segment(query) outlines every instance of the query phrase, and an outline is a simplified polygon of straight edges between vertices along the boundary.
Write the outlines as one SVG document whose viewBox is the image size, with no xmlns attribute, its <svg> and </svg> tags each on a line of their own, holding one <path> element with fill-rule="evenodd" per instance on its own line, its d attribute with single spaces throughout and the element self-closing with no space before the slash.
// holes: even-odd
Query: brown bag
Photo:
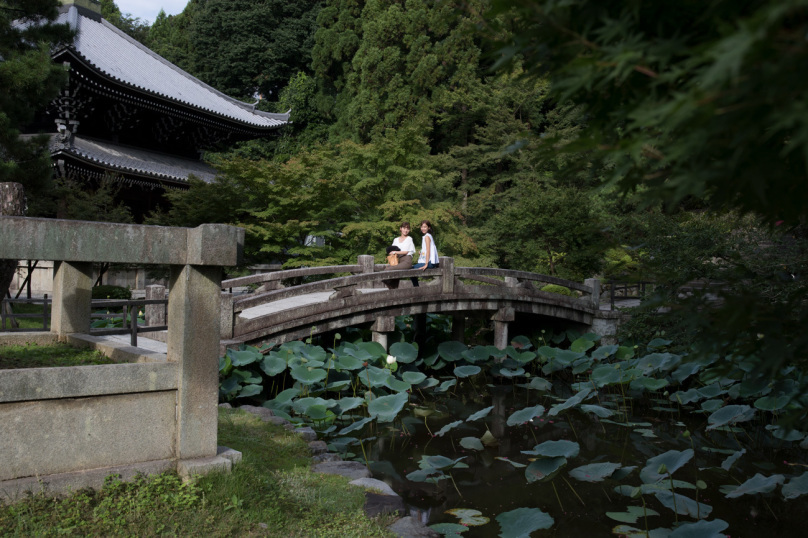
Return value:
<svg viewBox="0 0 808 538">
<path fill-rule="evenodd" d="M 398 265 L 399 261 L 399 257 L 394 253 L 390 253 L 387 257 L 387 260 L 389 265 L 394 266 Z"/>
</svg>

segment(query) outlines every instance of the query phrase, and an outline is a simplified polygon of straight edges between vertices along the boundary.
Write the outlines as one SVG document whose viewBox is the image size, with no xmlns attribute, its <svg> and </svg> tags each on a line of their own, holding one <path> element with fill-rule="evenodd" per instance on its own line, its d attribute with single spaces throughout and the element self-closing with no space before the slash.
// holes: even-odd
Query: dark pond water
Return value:
<svg viewBox="0 0 808 538">
<path fill-rule="evenodd" d="M 365 438 L 376 437 L 364 446 L 375 478 L 385 480 L 409 505 L 411 514 L 430 524 L 443 522 L 458 523 L 458 518 L 445 512 L 455 508 L 476 509 L 491 520 L 487 525 L 470 527 L 465 537 L 499 536 L 500 527 L 494 518 L 501 513 L 524 507 L 537 507 L 554 518 L 552 528 L 534 532 L 531 536 L 610 536 L 620 523 L 608 517 L 606 512 L 625 512 L 629 506 L 642 507 L 642 500 L 615 492 L 616 485 L 640 486 L 639 472 L 650 458 L 671 450 L 695 449 L 695 457 L 673 475 L 673 479 L 694 483 L 701 480 L 708 486 L 698 492 L 698 501 L 712 507 L 708 520 L 721 519 L 730 524 L 724 533 L 733 537 L 804 536 L 802 519 L 808 506 L 805 496 L 786 502 L 779 491 L 726 499 L 719 486 L 740 484 L 757 473 L 768 476 L 776 473 L 801 474 L 806 468 L 805 450 L 762 434 L 761 424 L 734 431 L 705 432 L 706 414 L 690 414 L 672 407 L 668 401 L 633 400 L 620 394 L 599 393 L 599 404 L 625 413 L 604 420 L 573 409 L 548 418 L 547 413 L 527 424 L 507 427 L 506 420 L 514 411 L 540 403 L 549 409 L 558 399 L 509 385 L 471 388 L 468 383 L 458 388 L 458 394 L 438 401 L 413 393 L 409 416 L 364 432 Z M 521 454 L 545 441 L 562 439 L 578 442 L 581 450 L 551 481 L 528 483 L 523 466 L 518 468 L 501 458 L 527 465 L 533 456 Z M 448 479 L 435 484 L 409 481 L 405 475 L 417 469 L 422 455 L 441 455 L 452 459 L 464 456 L 469 468 L 450 471 L 457 487 Z M 571 469 L 598 461 L 638 467 L 620 481 L 610 478 L 594 483 L 578 481 L 568 474 Z M 647 517 L 648 529 L 671 528 L 675 522 L 674 513 L 651 495 L 644 495 L 646 506 L 660 514 Z M 481 437 L 488 428 L 499 443 L 480 451 L 464 449 L 459 442 L 464 437 Z M 483 421 L 466 422 L 440 437 L 431 435 L 453 420 L 463 419 L 493 404 L 494 408 Z M 744 448 L 748 451 L 729 472 L 720 467 L 728 452 Z M 414 415 L 415 405 L 437 411 L 427 419 Z M 677 493 L 696 499 L 696 489 L 677 489 Z M 630 526 L 645 530 L 643 518 Z M 686 516 L 679 516 L 680 521 L 696 521 Z M 362 458 L 359 446 L 351 449 Z M 686 431 L 692 432 L 690 439 L 681 435 Z"/>
</svg>

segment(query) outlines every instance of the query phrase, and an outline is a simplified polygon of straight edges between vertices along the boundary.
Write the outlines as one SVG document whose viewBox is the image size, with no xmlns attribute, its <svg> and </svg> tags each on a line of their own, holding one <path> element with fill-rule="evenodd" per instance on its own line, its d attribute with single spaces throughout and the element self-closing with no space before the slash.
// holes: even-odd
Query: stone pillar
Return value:
<svg viewBox="0 0 808 538">
<path fill-rule="evenodd" d="M 221 292 L 220 323 L 221 339 L 228 340 L 233 338 L 234 317 L 233 308 L 234 297 L 232 293 L 226 292 Z"/>
<path fill-rule="evenodd" d="M 373 256 L 369 255 L 358 255 L 358 264 L 360 267 L 360 272 L 364 274 L 365 273 L 373 273 L 375 266 L 375 260 Z"/>
<path fill-rule="evenodd" d="M 465 314 L 453 314 L 452 319 L 452 340 L 461 342 L 465 343 Z"/>
<path fill-rule="evenodd" d="M 178 425 L 176 444 L 176 455 L 179 460 L 217 456 L 218 357 L 220 333 L 221 268 L 213 266 L 171 265 L 170 296 L 168 312 L 167 361 L 179 362 L 177 408 Z"/>
<path fill-rule="evenodd" d="M 90 327 L 92 275 L 92 263 L 86 262 L 66 262 L 62 261 L 54 263 L 53 296 L 51 319 L 51 331 L 55 333 L 60 337 L 72 333 L 89 333 Z"/>
<path fill-rule="evenodd" d="M 600 305 L 601 284 L 599 279 L 591 278 L 585 280 L 584 284 L 592 288 L 591 303 L 594 309 L 599 311 Z"/>
<path fill-rule="evenodd" d="M 494 346 L 500 349 L 505 349 L 509 343 L 508 330 L 508 323 L 514 321 L 515 315 L 515 310 L 511 307 L 506 307 L 498 310 L 491 319 L 494 324 Z"/>
<path fill-rule="evenodd" d="M 149 304 L 145 306 L 145 321 L 147 326 L 166 326 L 166 306 L 161 304 Z M 150 285 L 145 287 L 145 300 L 161 300 L 165 299 L 165 286 L 159 285 Z"/>
<path fill-rule="evenodd" d="M 372 340 L 383 346 L 385 350 L 388 350 L 388 333 L 395 331 L 395 318 L 392 316 L 383 316 L 376 319 L 376 321 L 371 325 L 372 336 Z"/>
<path fill-rule="evenodd" d="M 451 257 L 440 257 L 439 261 L 441 272 L 441 279 L 442 293 L 449 294 L 454 292 L 454 259 Z"/>
</svg>

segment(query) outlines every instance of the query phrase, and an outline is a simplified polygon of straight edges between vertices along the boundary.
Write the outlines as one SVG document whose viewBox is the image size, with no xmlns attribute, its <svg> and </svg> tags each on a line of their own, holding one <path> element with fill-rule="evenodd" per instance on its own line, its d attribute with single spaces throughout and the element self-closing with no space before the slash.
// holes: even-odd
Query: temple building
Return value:
<svg viewBox="0 0 808 538">
<path fill-rule="evenodd" d="M 52 132 L 51 151 L 55 176 L 92 183 L 106 176 L 114 178 L 122 186 L 118 197 L 131 208 L 137 220 L 160 203 L 163 193 L 168 189 L 187 189 L 189 174 L 210 182 L 216 173 L 201 160 L 204 151 L 224 147 L 234 142 L 273 135 L 288 122 L 290 115 L 264 112 L 218 91 L 159 56 L 102 18 L 98 0 L 61 0 L 59 23 L 68 23 L 76 32 L 74 43 L 53 52 L 54 61 L 64 64 L 69 73 L 69 81 L 60 94 L 29 129 L 29 133 Z"/>
</svg>

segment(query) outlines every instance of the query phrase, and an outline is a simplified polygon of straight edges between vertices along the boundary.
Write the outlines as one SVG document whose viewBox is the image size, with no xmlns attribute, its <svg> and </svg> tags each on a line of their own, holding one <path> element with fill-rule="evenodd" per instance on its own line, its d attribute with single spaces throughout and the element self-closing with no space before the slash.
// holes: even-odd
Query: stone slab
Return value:
<svg viewBox="0 0 808 538">
<path fill-rule="evenodd" d="M 148 363 L 146 364 L 120 364 L 0 370 L 0 403 L 84 397 L 119 394 L 177 390 L 177 363 Z"/>
<path fill-rule="evenodd" d="M 72 472 L 30 477 L 12 480 L 0 481 L 0 502 L 14 502 L 21 499 L 29 493 L 35 494 L 42 493 L 55 496 L 67 495 L 80 489 L 88 487 L 99 489 L 103 486 L 106 477 L 113 475 L 119 475 L 122 480 L 131 480 L 138 473 L 150 475 L 158 474 L 175 469 L 176 465 L 172 460 L 166 459 L 133 464 Z"/>
<path fill-rule="evenodd" d="M 3 456 L 3 463 L 0 467 L 0 480 L 7 480 L 100 468 L 173 458 L 176 432 L 176 391 L 163 391 L 84 398 L 4 403 L 0 405 L 0 452 Z"/>
<path fill-rule="evenodd" d="M 232 464 L 230 460 L 222 456 L 217 456 L 202 458 L 197 458 L 185 460 L 180 460 L 177 465 L 177 471 L 184 481 L 192 480 L 194 476 L 203 476 L 213 472 L 229 473 L 232 469 Z"/>
<path fill-rule="evenodd" d="M 217 455 L 228 459 L 234 466 L 242 461 L 242 452 L 238 451 L 225 446 L 217 446 Z"/>
<path fill-rule="evenodd" d="M 386 495 L 397 496 L 397 493 L 386 483 L 380 480 L 371 478 L 360 478 L 350 482 L 351 485 L 355 485 L 375 492 L 381 495 Z"/>
<path fill-rule="evenodd" d="M 338 462 L 325 462 L 317 464 L 312 467 L 312 471 L 325 474 L 332 474 L 344 476 L 353 480 L 363 478 L 370 478 L 371 474 L 367 467 L 359 462 L 347 461 L 340 461 Z"/>
<path fill-rule="evenodd" d="M 438 538 L 440 534 L 421 523 L 421 522 L 410 516 L 406 516 L 398 520 L 387 528 L 387 529 L 402 538 Z"/>
<path fill-rule="evenodd" d="M 63 336 L 63 340 L 76 347 L 84 347 L 97 350 L 106 356 L 118 362 L 142 363 L 147 362 L 167 362 L 167 346 L 163 343 L 138 337 L 138 347 L 130 346 L 130 335 L 115 335 L 95 336 L 87 334 L 76 333 Z"/>
</svg>

